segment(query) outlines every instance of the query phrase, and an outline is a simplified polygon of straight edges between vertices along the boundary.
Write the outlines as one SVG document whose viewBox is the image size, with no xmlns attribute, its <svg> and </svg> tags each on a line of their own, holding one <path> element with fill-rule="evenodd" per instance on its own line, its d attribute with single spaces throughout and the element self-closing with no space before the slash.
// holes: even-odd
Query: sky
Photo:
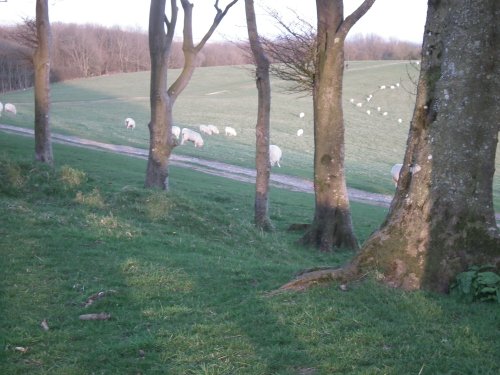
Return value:
<svg viewBox="0 0 500 375">
<path fill-rule="evenodd" d="M 89 23 L 147 31 L 150 0 L 49 0 L 49 17 L 52 22 L 60 22 L 85 24 Z M 418 43 L 422 43 L 427 7 L 427 0 L 377 0 L 368 12 L 350 31 L 349 36 L 375 34 L 387 39 L 394 39 Z M 315 25 L 316 21 L 315 0 L 254 0 L 259 32 L 268 36 L 278 33 L 276 27 L 268 16 L 267 7 L 277 10 L 284 20 L 291 20 L 295 17 L 289 9 L 292 9 L 310 24 Z M 222 21 L 211 40 L 247 40 L 247 35 L 245 21 L 244 0 L 239 0 Z M 21 22 L 24 17 L 35 17 L 35 0 L 0 0 L 0 25 L 9 25 Z M 194 4 L 193 13 L 193 29 L 195 39 L 199 40 L 208 29 L 215 15 L 214 0 L 190 0 Z M 343 0 L 345 17 L 358 7 L 362 0 Z M 180 37 L 182 30 L 182 17 L 179 18 L 176 32 Z M 221 9 L 229 0 L 219 0 Z M 179 16 L 183 15 L 180 9 Z"/>
</svg>

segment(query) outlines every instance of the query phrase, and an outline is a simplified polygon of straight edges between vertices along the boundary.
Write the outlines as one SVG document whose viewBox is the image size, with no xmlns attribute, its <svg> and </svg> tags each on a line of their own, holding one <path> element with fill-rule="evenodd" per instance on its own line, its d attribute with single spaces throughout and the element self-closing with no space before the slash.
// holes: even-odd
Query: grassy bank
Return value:
<svg viewBox="0 0 500 375">
<path fill-rule="evenodd" d="M 366 278 L 343 292 L 335 284 L 301 293 L 268 295 L 303 268 L 343 265 L 353 253 L 322 254 L 294 245 L 299 234 L 285 232 L 290 223 L 310 221 L 314 201 L 311 195 L 272 189 L 270 214 L 278 229 L 274 234 L 260 233 L 252 225 L 253 186 L 172 167 L 172 191 L 167 193 L 142 189 L 146 161 L 106 153 L 55 145 L 57 168 L 53 170 L 31 163 L 33 140 L 0 133 L 0 276 L 0 335 L 2 342 L 0 369 L 1 374 L 402 374 L 496 374 L 500 372 L 499 311 L 497 304 L 462 304 L 448 297 L 419 292 L 409 293 L 388 289 Z M 385 209 L 353 203 L 353 218 L 359 238 L 363 241 L 383 220 Z M 79 315 L 105 312 L 112 316 L 106 321 L 82 321 Z M 104 296 L 85 308 L 85 302 L 102 290 Z M 39 326 L 46 319 L 48 331 Z"/>
</svg>

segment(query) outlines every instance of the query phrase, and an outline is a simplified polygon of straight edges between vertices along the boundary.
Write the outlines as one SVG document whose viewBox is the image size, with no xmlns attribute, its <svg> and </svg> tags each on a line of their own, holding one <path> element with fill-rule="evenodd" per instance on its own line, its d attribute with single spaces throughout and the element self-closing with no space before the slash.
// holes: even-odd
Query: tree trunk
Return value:
<svg viewBox="0 0 500 375">
<path fill-rule="evenodd" d="M 198 45 L 194 46 L 192 31 L 192 11 L 193 5 L 187 0 L 181 0 L 184 13 L 183 43 L 184 65 L 182 72 L 173 84 L 167 89 L 168 60 L 172 46 L 177 18 L 177 0 L 170 0 L 171 8 L 171 20 L 167 19 L 165 12 L 166 0 L 151 0 L 149 24 L 149 42 L 151 62 L 151 81 L 150 94 L 151 120 L 149 124 L 150 142 L 145 187 L 158 188 L 168 191 L 168 174 L 169 158 L 173 149 L 178 144 L 172 139 L 173 107 L 177 98 L 185 88 L 189 82 L 195 69 L 197 56 L 227 12 L 238 0 L 231 1 L 222 12 L 218 7 L 218 0 L 215 1 L 216 14 L 213 23 Z"/>
<path fill-rule="evenodd" d="M 270 169 L 271 170 L 269 155 L 270 121 L 271 90 L 270 86 L 269 65 L 269 61 L 261 45 L 257 28 L 253 0 L 245 0 L 245 4 L 248 32 L 250 44 L 256 65 L 256 84 L 258 92 L 258 109 L 256 129 L 256 178 L 255 211 L 254 218 L 256 226 L 264 230 L 272 230 L 273 227 L 268 214 Z"/>
<path fill-rule="evenodd" d="M 37 44 L 33 58 L 35 78 L 34 96 L 35 116 L 34 130 L 35 136 L 35 160 L 52 165 L 53 163 L 53 156 L 51 139 L 50 118 L 50 62 L 51 34 L 48 7 L 48 0 L 36 0 L 36 22 Z"/>
<path fill-rule="evenodd" d="M 424 289 L 445 293 L 455 276 L 472 265 L 496 264 L 498 270 L 500 263 L 500 241 L 494 215 L 492 186 L 500 116 L 500 42 L 498 31 L 498 20 L 500 16 L 500 3 L 496 0 L 443 0 L 429 2 L 424 39 L 422 62 L 415 109 L 411 125 L 403 167 L 395 196 L 385 223 L 367 242 L 353 264 L 359 272 L 375 269 L 387 284 L 406 289 Z"/>
<path fill-rule="evenodd" d="M 318 24 L 317 39 L 317 54 L 313 93 L 314 117 L 314 137 L 315 145 L 314 168 L 315 212 L 312 224 L 299 242 L 317 247 L 322 251 L 330 251 L 334 248 L 358 249 L 358 245 L 353 229 L 344 168 L 344 128 L 342 104 L 342 88 L 344 64 L 344 42 L 348 32 L 355 22 L 365 14 L 374 2 L 374 0 L 365 0 L 353 14 L 344 20 L 342 0 L 316 0 Z"/>
<path fill-rule="evenodd" d="M 168 163 L 172 148 L 172 136 L 171 132 L 172 116 L 172 102 L 167 92 L 168 58 L 172 42 L 177 16 L 176 0 L 171 0 L 172 16 L 170 22 L 166 21 L 165 12 L 166 0 L 152 0 L 150 8 L 149 29 L 149 43 L 151 62 L 150 101 L 151 119 L 149 125 L 150 140 L 149 145 L 149 152 L 145 183 L 145 187 L 151 188 L 155 187 L 164 190 L 168 190 Z M 167 25 L 167 34 L 164 30 L 164 21 Z"/>
</svg>

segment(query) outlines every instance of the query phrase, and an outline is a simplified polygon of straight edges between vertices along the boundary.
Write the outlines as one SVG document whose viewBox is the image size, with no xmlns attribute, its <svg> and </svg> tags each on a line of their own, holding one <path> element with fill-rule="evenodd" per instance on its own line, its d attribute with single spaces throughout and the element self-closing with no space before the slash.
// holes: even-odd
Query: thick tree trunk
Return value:
<svg viewBox="0 0 500 375">
<path fill-rule="evenodd" d="M 315 213 L 311 226 L 299 242 L 317 247 L 322 251 L 330 251 L 335 247 L 339 248 L 358 249 L 358 244 L 353 229 L 344 171 L 344 129 L 342 103 L 342 86 L 344 63 L 344 41 L 347 33 L 337 33 L 343 22 L 343 6 L 342 1 L 333 1 L 317 0 L 318 21 L 317 60 L 313 96 L 315 130 L 314 137 L 315 146 L 314 167 Z"/>
<path fill-rule="evenodd" d="M 51 139 L 50 118 L 50 62 L 51 34 L 48 7 L 48 0 L 36 0 L 36 21 L 37 43 L 36 49 L 33 58 L 34 63 L 35 83 L 34 93 L 35 119 L 34 127 L 35 139 L 35 160 L 52 165 L 53 163 L 53 156 Z"/>
<path fill-rule="evenodd" d="M 416 105 L 409 135 L 407 149 L 397 191 L 385 223 L 367 242 L 353 264 L 361 273 L 375 268 L 389 285 L 406 289 L 424 289 L 446 293 L 455 275 L 473 265 L 500 264 L 500 242 L 494 216 L 492 186 L 500 116 L 500 42 L 497 23 L 500 18 L 500 3 L 496 0 L 443 0 L 429 2 L 423 49 L 422 68 L 419 80 Z"/>
<path fill-rule="evenodd" d="M 253 0 L 245 0 L 245 5 L 248 31 L 250 44 L 256 65 L 256 84 L 258 92 L 258 111 L 256 129 L 256 176 L 255 211 L 254 219 L 256 226 L 264 230 L 272 230 L 273 227 L 268 214 L 270 169 L 271 170 L 269 154 L 270 122 L 271 90 L 270 86 L 269 61 L 261 45 L 257 28 Z"/>
</svg>

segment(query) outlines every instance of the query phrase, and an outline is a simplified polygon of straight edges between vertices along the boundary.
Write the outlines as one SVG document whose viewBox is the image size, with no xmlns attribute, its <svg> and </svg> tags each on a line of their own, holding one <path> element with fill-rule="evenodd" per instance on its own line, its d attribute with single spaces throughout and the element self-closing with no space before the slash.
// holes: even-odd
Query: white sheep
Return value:
<svg viewBox="0 0 500 375">
<path fill-rule="evenodd" d="M 175 136 L 176 139 L 179 139 L 181 130 L 180 127 L 173 125 L 172 128 L 172 135 Z"/>
<path fill-rule="evenodd" d="M 214 125 L 207 125 L 208 127 L 212 132 L 212 134 L 218 134 L 220 133 L 218 127 Z"/>
<path fill-rule="evenodd" d="M 299 114 L 299 118 L 304 118 L 305 114 L 304 112 L 300 112 Z"/>
<path fill-rule="evenodd" d="M 11 113 L 15 115 L 17 114 L 17 111 L 15 105 L 11 103 L 6 103 L 4 106 L 4 111 L 7 112 Z"/>
<path fill-rule="evenodd" d="M 355 105 L 358 107 L 362 107 L 363 104 L 360 102 L 359 102 Z"/>
<path fill-rule="evenodd" d="M 296 134 L 298 135 L 296 136 L 300 136 L 298 137 L 302 136 L 304 131 L 302 130 L 304 129 L 298 129 Z"/>
<path fill-rule="evenodd" d="M 398 163 L 398 164 L 393 165 L 393 166 L 391 169 L 391 175 L 393 180 L 395 184 L 396 187 L 399 179 L 400 172 L 402 168 L 403 164 Z"/>
<path fill-rule="evenodd" d="M 199 125 L 200 132 L 203 133 L 207 134 L 208 135 L 212 135 L 212 130 L 208 127 L 210 126 L 204 125 Z"/>
<path fill-rule="evenodd" d="M 228 136 L 237 136 L 237 133 L 235 129 L 231 127 L 227 126 L 225 128 L 225 135 Z"/>
<path fill-rule="evenodd" d="M 201 134 L 193 130 L 187 128 L 183 128 L 181 132 L 182 137 L 181 138 L 181 143 L 179 144 L 183 145 L 186 141 L 194 142 L 195 147 L 200 148 L 198 147 L 203 147 L 204 143 L 203 138 L 202 140 Z"/>
<path fill-rule="evenodd" d="M 135 129 L 136 125 L 135 120 L 129 117 L 125 119 L 125 125 L 127 129 Z"/>
<path fill-rule="evenodd" d="M 272 166 L 276 165 L 275 164 L 279 167 L 280 167 L 280 161 L 282 156 L 282 152 L 280 148 L 278 146 L 274 145 L 270 145 L 269 148 L 269 155 L 271 167 Z"/>
</svg>

